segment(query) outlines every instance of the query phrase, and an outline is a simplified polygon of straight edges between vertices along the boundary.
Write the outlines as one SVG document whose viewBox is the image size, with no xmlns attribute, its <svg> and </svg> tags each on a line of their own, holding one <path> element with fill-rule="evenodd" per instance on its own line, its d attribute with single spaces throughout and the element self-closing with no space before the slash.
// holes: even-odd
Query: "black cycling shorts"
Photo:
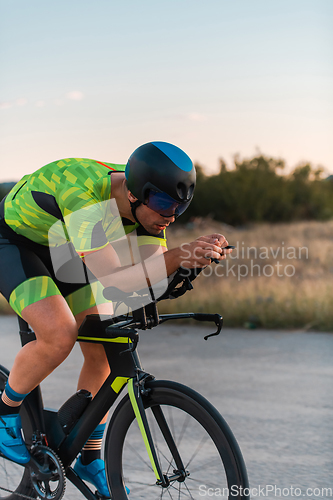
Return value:
<svg viewBox="0 0 333 500">
<path fill-rule="evenodd" d="M 78 266 L 82 269 L 83 265 L 86 280 L 82 280 L 78 283 L 61 281 L 58 274 L 54 272 L 54 268 L 49 247 L 34 242 L 16 233 L 5 223 L 4 219 L 0 217 L 0 290 L 16 313 L 20 315 L 25 307 L 42 299 L 54 295 L 62 295 L 66 300 L 74 315 L 86 310 L 96 305 L 107 302 L 102 293 L 103 287 L 87 268 L 78 255 L 73 251 L 73 260 L 67 263 L 62 271 L 62 276 L 68 275 L 72 269 Z"/>
</svg>

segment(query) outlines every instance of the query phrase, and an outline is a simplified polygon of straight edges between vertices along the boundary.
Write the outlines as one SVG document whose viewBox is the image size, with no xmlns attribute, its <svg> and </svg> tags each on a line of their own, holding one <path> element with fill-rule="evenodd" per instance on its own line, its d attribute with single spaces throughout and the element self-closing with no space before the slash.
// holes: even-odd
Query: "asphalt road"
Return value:
<svg viewBox="0 0 333 500">
<path fill-rule="evenodd" d="M 296 331 L 288 332 L 257 330 L 225 329 L 220 336 L 204 341 L 202 336 L 212 330 L 208 327 L 183 325 L 164 325 L 152 331 L 142 332 L 139 345 L 140 357 L 145 369 L 159 378 L 175 380 L 190 386 L 200 392 L 215 405 L 230 425 L 241 447 L 247 466 L 253 498 L 333 498 L 333 334 Z M 70 356 L 42 385 L 45 406 L 58 407 L 76 390 L 75 385 L 82 359 L 77 345 Z M 0 363 L 10 368 L 19 347 L 16 319 L 12 317 L 0 317 Z M 69 485 L 65 498 L 71 500 L 84 498 Z"/>
</svg>

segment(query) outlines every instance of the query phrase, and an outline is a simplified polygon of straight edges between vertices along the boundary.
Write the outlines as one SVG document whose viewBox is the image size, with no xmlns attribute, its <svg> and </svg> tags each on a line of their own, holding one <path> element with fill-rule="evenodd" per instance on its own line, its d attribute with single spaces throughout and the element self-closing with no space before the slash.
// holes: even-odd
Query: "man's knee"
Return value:
<svg viewBox="0 0 333 500">
<path fill-rule="evenodd" d="M 104 348 L 101 344 L 87 343 L 80 342 L 82 353 L 86 362 L 94 364 L 101 365 L 107 364 L 107 359 Z"/>
<path fill-rule="evenodd" d="M 75 322 L 69 323 L 57 322 L 43 331 L 42 335 L 36 334 L 38 344 L 49 360 L 52 365 L 58 366 L 70 353 L 75 343 L 77 336 L 77 327 Z"/>
<path fill-rule="evenodd" d="M 38 347 L 52 365 L 56 366 L 62 362 L 68 355 L 72 349 L 77 338 L 78 331 L 75 319 L 63 297 L 59 296 L 49 297 L 29 306 L 24 309 L 22 314 L 24 318 L 30 325 L 35 333 Z"/>
</svg>

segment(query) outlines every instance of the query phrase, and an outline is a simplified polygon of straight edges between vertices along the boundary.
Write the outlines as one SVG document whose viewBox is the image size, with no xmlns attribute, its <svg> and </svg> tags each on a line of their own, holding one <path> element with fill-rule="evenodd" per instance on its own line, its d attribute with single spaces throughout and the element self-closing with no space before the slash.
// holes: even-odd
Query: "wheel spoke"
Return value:
<svg viewBox="0 0 333 500">
<path fill-rule="evenodd" d="M 187 482 L 182 483 L 186 486 L 185 487 L 189 494 L 191 499 L 193 499 L 193 497 L 186 483 Z"/>
<path fill-rule="evenodd" d="M 135 494 L 138 494 L 143 491 L 146 492 L 148 488 L 150 488 L 150 492 L 154 486 L 155 493 L 157 491 L 157 487 L 156 484 L 144 484 L 138 487 L 136 486 L 137 482 L 131 482 L 131 494 L 133 498 Z"/>
<path fill-rule="evenodd" d="M 145 464 L 152 472 L 153 470 L 153 469 L 150 463 L 142 457 L 136 449 L 136 448 L 130 445 L 128 445 L 132 452 L 134 452 L 136 456 L 138 456 L 141 462 Z"/>
<path fill-rule="evenodd" d="M 205 484 L 206 479 L 204 478 L 200 479 L 188 477 L 186 481 L 194 483 L 203 484 Z M 211 479 L 209 482 L 209 486 L 215 488 L 221 488 L 221 483 L 212 483 Z"/>
<path fill-rule="evenodd" d="M 7 498 L 7 493 L 11 493 L 15 492 L 18 488 L 24 477 L 26 477 L 26 481 L 29 482 L 29 478 L 25 474 L 25 468 L 20 465 L 8 460 L 2 456 L 0 459 L 0 499 Z M 29 495 L 20 495 L 24 498 L 30 498 Z M 29 494 L 29 488 L 25 491 Z M 19 498 L 20 494 L 16 493 Z"/>
<path fill-rule="evenodd" d="M 198 464 L 196 468 L 192 468 L 191 471 L 192 474 L 196 472 L 200 471 L 204 468 L 208 468 L 207 467 L 211 468 L 214 463 L 216 463 L 216 459 L 215 457 L 210 460 L 208 460 L 200 464 Z"/>
<path fill-rule="evenodd" d="M 174 463 L 168 459 L 166 455 L 160 451 L 160 453 L 169 465 L 167 470 L 166 473 L 167 475 L 171 467 L 175 468 L 176 467 Z M 158 448 L 158 449 L 160 448 L 156 445 L 155 444 L 156 448 Z"/>
<path fill-rule="evenodd" d="M 177 443 L 176 443 L 178 447 L 180 445 L 185 433 L 188 426 L 188 423 L 191 417 L 189 416 L 191 415 L 186 414 L 184 421 L 183 426 L 181 430 L 179 438 Z"/>
<path fill-rule="evenodd" d="M 166 490 L 169 495 L 171 499 L 173 498 L 170 492 L 170 490 L 168 487 Z"/>
<path fill-rule="evenodd" d="M 137 484 L 138 485 L 146 487 L 156 487 L 156 483 L 149 484 L 138 481 L 132 480 L 131 483 L 133 485 Z"/>
<path fill-rule="evenodd" d="M 184 483 L 183 483 L 179 483 L 180 486 L 181 484 L 185 485 L 185 487 L 187 491 L 186 492 L 183 488 L 181 491 L 181 487 L 177 488 L 173 485 L 170 485 L 170 488 L 172 488 L 178 492 L 178 498 L 180 498 L 180 494 L 182 494 L 184 496 L 192 499 L 193 497 L 191 493 L 187 487 L 184 481 Z"/>
<path fill-rule="evenodd" d="M 186 465 L 185 468 L 188 468 L 191 463 L 195 457 L 199 452 L 207 441 L 209 437 L 207 434 L 203 436 L 197 447 L 192 456 Z"/>
</svg>

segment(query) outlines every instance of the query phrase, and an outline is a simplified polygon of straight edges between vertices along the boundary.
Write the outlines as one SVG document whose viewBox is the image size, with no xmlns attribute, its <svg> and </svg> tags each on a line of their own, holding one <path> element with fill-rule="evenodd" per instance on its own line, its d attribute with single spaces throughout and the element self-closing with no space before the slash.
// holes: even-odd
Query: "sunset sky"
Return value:
<svg viewBox="0 0 333 500">
<path fill-rule="evenodd" d="M 234 153 L 246 157 L 254 155 L 258 149 L 265 154 L 285 158 L 289 169 L 304 159 L 323 166 L 333 174 L 333 0 L 129 0 L 117 1 L 111 0 L 0 0 L 0 182 L 14 180 L 54 160 L 67 157 L 85 157 L 123 164 L 138 145 L 153 140 L 169 141 L 184 149 L 193 160 L 203 165 L 208 173 L 216 172 L 221 156 L 231 166 Z"/>
</svg>

